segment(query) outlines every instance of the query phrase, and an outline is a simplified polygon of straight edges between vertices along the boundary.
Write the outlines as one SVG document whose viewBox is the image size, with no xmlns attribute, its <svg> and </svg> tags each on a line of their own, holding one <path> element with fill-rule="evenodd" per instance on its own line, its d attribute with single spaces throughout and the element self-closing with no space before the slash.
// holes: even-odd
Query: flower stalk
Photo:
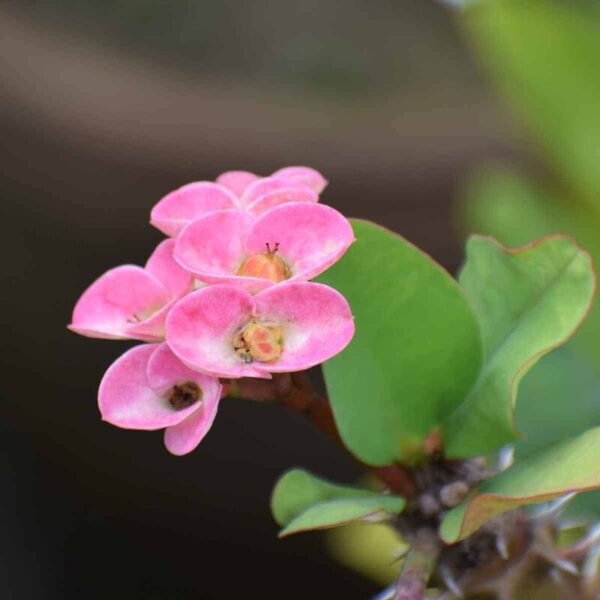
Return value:
<svg viewBox="0 0 600 600">
<path fill-rule="evenodd" d="M 309 377 L 304 370 L 296 373 L 275 374 L 271 380 L 264 380 L 253 378 L 243 378 L 224 382 L 225 395 L 236 398 L 266 402 L 275 402 L 296 413 L 302 414 L 311 424 L 343 446 L 344 445 L 337 428 L 329 400 L 314 389 Z M 415 492 L 415 486 L 412 476 L 403 465 L 397 464 L 383 467 L 368 467 L 393 493 L 398 494 L 406 498 L 411 498 Z"/>
<path fill-rule="evenodd" d="M 440 542 L 435 532 L 427 528 L 423 528 L 417 532 L 410 549 L 407 554 L 403 564 L 397 584 L 393 600 L 423 600 L 428 581 L 434 571 L 441 548 Z"/>
</svg>

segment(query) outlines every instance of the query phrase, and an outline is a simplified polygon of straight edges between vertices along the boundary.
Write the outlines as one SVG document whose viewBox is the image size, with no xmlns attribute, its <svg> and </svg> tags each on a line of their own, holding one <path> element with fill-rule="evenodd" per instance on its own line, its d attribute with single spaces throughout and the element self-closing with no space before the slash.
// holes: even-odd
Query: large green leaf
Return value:
<svg viewBox="0 0 600 600">
<path fill-rule="evenodd" d="M 511 103 L 515 110 L 532 129 L 558 171 L 574 190 L 599 212 L 600 208 L 600 107 L 600 70 L 597 65 L 600 54 L 600 12 L 598 3 L 552 0 L 487 0 L 464 12 L 466 29 L 493 79 Z"/>
<path fill-rule="evenodd" d="M 384 465 L 399 459 L 409 459 L 420 450 L 421 441 L 459 405 L 476 379 L 481 363 L 481 337 L 475 315 L 461 288 L 438 264 L 400 236 L 367 221 L 353 220 L 353 227 L 358 241 L 337 264 L 321 276 L 320 280 L 338 289 L 349 301 L 356 319 L 356 335 L 347 349 L 323 365 L 326 383 L 339 431 L 348 448 L 365 463 Z"/>
<path fill-rule="evenodd" d="M 564 441 L 549 449 L 523 459 L 506 471 L 482 484 L 476 495 L 450 511 L 445 517 L 441 526 L 441 536 L 448 543 L 454 543 L 470 535 L 488 521 L 509 510 L 525 505 L 550 500 L 570 492 L 600 488 L 600 427 L 589 430 L 577 438 Z"/>
<path fill-rule="evenodd" d="M 508 167 L 488 166 L 484 167 L 468 181 L 463 191 L 464 201 L 461 205 L 462 217 L 465 222 L 465 229 L 490 235 L 509 246 L 518 246 L 543 235 L 557 233 L 564 233 L 572 236 L 591 253 L 597 264 L 600 260 L 600 217 L 587 207 L 570 199 L 565 203 L 559 194 L 542 189 Z M 577 348 L 592 356 L 600 374 L 600 304 L 596 302 L 583 328 L 573 341 Z"/>
<path fill-rule="evenodd" d="M 590 257 L 569 238 L 562 236 L 548 237 L 518 250 L 509 250 L 490 238 L 475 236 L 468 241 L 466 264 L 459 279 L 471 300 L 479 317 L 484 343 L 485 363 L 477 381 L 464 402 L 445 424 L 444 435 L 448 457 L 466 457 L 488 452 L 518 437 L 514 421 L 514 408 L 519 381 L 531 366 L 544 354 L 565 342 L 573 333 L 585 317 L 591 305 L 595 289 L 595 278 Z"/>
<path fill-rule="evenodd" d="M 278 482 L 274 489 L 271 502 L 273 515 L 278 524 L 284 527 L 280 532 L 280 537 L 303 531 L 328 528 L 367 518 L 384 517 L 389 514 L 400 513 L 405 504 L 404 498 L 379 493 L 374 491 L 333 484 L 318 478 L 301 469 L 293 469 L 284 474 Z"/>
</svg>

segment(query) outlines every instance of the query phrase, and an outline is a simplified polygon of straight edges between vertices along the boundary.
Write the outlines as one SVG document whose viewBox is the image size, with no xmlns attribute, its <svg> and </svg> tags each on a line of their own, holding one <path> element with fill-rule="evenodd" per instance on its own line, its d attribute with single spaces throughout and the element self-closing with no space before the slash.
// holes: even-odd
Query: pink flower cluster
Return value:
<svg viewBox="0 0 600 600">
<path fill-rule="evenodd" d="M 265 178 L 242 170 L 221 174 L 215 182 L 198 182 L 183 186 L 161 199 L 151 211 L 151 223 L 169 237 L 158 245 L 144 267 L 125 265 L 109 270 L 87 288 L 75 306 L 70 329 L 84 336 L 115 339 L 134 339 L 146 342 L 125 352 L 106 372 L 99 388 L 99 406 L 103 419 L 122 428 L 149 430 L 165 429 L 165 445 L 169 451 L 180 456 L 196 448 L 211 426 L 224 390 L 219 378 L 230 379 L 244 377 L 271 378 L 273 373 L 295 372 L 320 364 L 345 348 L 354 334 L 353 318 L 346 299 L 331 287 L 308 281 L 336 262 L 355 239 L 348 220 L 332 208 L 317 202 L 327 183 L 320 173 L 308 167 L 286 167 Z"/>
</svg>

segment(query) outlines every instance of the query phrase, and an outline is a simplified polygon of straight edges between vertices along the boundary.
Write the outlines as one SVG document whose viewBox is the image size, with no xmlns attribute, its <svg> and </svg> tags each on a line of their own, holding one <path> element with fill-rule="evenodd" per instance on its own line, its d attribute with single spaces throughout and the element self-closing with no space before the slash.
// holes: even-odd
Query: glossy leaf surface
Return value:
<svg viewBox="0 0 600 600">
<path fill-rule="evenodd" d="M 338 289 L 349 301 L 356 320 L 356 334 L 349 347 L 324 365 L 326 384 L 340 433 L 348 448 L 363 461 L 371 464 L 384 465 L 399 459 L 409 460 L 420 452 L 423 439 L 460 404 L 476 379 L 481 363 L 481 338 L 475 314 L 463 291 L 454 279 L 428 256 L 400 236 L 369 222 L 354 219 L 353 225 L 357 241 L 348 251 L 342 260 L 320 277 L 321 281 Z"/>
<path fill-rule="evenodd" d="M 282 476 L 274 488 L 271 504 L 274 518 L 283 528 L 280 532 L 280 537 L 303 531 L 329 528 L 364 519 L 384 518 L 391 513 L 400 513 L 406 503 L 401 497 L 382 494 L 373 491 L 333 484 L 316 477 L 302 469 L 293 469 Z"/>
</svg>

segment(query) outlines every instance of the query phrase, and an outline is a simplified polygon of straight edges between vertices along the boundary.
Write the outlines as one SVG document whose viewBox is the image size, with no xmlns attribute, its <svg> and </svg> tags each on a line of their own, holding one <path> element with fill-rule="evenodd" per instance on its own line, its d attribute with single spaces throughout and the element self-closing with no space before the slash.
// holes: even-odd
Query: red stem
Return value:
<svg viewBox="0 0 600 600">
<path fill-rule="evenodd" d="M 287 374 L 274 374 L 272 381 L 249 378 L 244 378 L 227 382 L 227 396 L 266 402 L 276 402 L 292 411 L 303 415 L 319 430 L 336 440 L 340 445 L 344 446 L 338 431 L 330 404 L 327 398 L 321 395 L 314 389 L 306 372 Z M 409 472 L 402 465 L 392 465 L 381 467 L 368 467 L 393 492 L 408 498 L 414 496 L 415 486 Z"/>
</svg>

